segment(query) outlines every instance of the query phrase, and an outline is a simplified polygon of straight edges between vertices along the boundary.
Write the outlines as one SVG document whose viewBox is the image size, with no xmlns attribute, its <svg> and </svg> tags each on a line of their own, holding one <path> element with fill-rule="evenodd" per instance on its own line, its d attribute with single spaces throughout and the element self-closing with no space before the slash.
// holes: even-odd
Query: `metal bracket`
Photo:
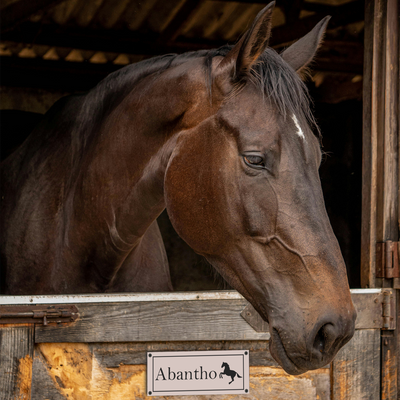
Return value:
<svg viewBox="0 0 400 400">
<path fill-rule="evenodd" d="M 78 308 L 74 305 L 49 305 L 51 306 L 41 305 L 37 306 L 31 305 L 24 305 L 20 306 L 0 306 L 0 324 L 21 324 L 30 323 L 48 325 L 48 323 L 60 323 L 73 322 L 78 319 L 79 315 Z"/>
<path fill-rule="evenodd" d="M 392 290 L 384 290 L 382 294 L 383 294 L 382 309 L 382 313 L 383 321 L 382 330 L 396 330 L 396 316 L 397 318 L 395 296 Z"/>
<path fill-rule="evenodd" d="M 269 326 L 267 322 L 263 320 L 259 314 L 250 303 L 242 310 L 241 315 L 244 320 L 257 332 L 269 332 Z"/>
<path fill-rule="evenodd" d="M 388 241 L 376 244 L 376 278 L 400 278 L 399 269 L 399 263 L 398 259 L 399 249 L 399 242 L 395 242 L 388 240 Z"/>
</svg>

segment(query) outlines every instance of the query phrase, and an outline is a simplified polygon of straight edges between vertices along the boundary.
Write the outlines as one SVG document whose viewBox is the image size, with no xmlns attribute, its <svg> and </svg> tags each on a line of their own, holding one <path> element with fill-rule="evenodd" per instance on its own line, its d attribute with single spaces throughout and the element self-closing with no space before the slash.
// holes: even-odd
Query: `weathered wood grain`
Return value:
<svg viewBox="0 0 400 400">
<path fill-rule="evenodd" d="M 108 400 L 121 399 L 129 399 L 136 400 L 149 399 L 146 395 L 146 364 L 121 363 L 116 364 L 118 354 L 129 356 L 134 348 L 128 348 L 133 344 L 101 344 L 65 343 L 43 343 L 36 346 L 34 370 L 40 373 L 34 374 L 32 386 L 32 400 L 71 398 L 75 400 L 100 399 Z M 321 369 L 297 376 L 289 376 L 281 368 L 269 366 L 250 366 L 250 393 L 244 397 L 248 400 L 259 400 L 263 399 L 274 400 L 329 400 L 330 386 L 329 369 Z M 187 344 L 170 343 L 164 345 L 171 346 L 176 350 L 182 349 Z M 217 400 L 225 400 L 232 399 L 231 395 L 211 396 Z M 184 396 L 189 400 L 201 400 L 206 396 Z M 241 344 L 225 343 L 226 347 L 235 347 Z M 172 400 L 182 399 L 182 396 L 167 396 Z M 163 348 L 163 343 L 158 343 L 156 349 Z M 155 344 L 141 344 L 142 348 Z M 199 347 L 208 345 L 199 343 Z M 190 347 L 194 344 L 187 343 Z"/>
<path fill-rule="evenodd" d="M 63 400 L 66 398 L 60 392 L 57 387 L 58 383 L 55 379 L 53 380 L 49 371 L 52 367 L 52 365 L 48 364 L 42 355 L 40 351 L 36 345 L 35 347 L 32 372 L 31 396 L 31 400 L 41 400 L 45 399 L 58 400 Z"/>
<path fill-rule="evenodd" d="M 386 8 L 385 41 L 385 90 L 384 113 L 384 128 L 385 142 L 384 157 L 385 161 L 384 168 L 384 215 L 383 228 L 385 240 L 398 241 L 398 208 L 399 166 L 398 143 L 398 88 L 399 84 L 398 77 L 399 52 L 398 7 L 398 0 L 384 0 Z"/>
<path fill-rule="evenodd" d="M 239 315 L 248 302 L 244 300 L 237 300 L 164 302 L 155 302 L 98 304 L 83 304 L 78 306 L 80 318 L 77 322 L 67 326 L 36 326 L 35 343 L 48 342 L 122 342 L 165 341 L 232 340 L 269 340 L 269 333 L 258 333 Z"/>
<path fill-rule="evenodd" d="M 377 149 L 377 137 L 375 123 L 375 107 L 376 102 L 372 97 L 376 92 L 373 88 L 373 80 L 374 34 L 374 21 L 375 1 L 367 1 L 365 5 L 364 55 L 363 92 L 363 144 L 362 167 L 362 212 L 361 235 L 361 286 L 365 288 L 371 287 L 375 287 L 375 270 L 374 272 L 375 258 L 376 228 L 376 195 L 377 173 L 376 169 Z"/>
<path fill-rule="evenodd" d="M 28 325 L 24 326 L 17 326 L 13 327 L 9 326 L 0 328 L 0 399 L 26 399 L 30 399 L 31 394 L 30 385 L 32 374 L 32 366 L 34 339 L 33 337 L 34 333 L 33 325 Z"/>
<path fill-rule="evenodd" d="M 146 352 L 173 351 L 197 351 L 220 350 L 241 350 L 246 349 L 250 351 L 250 366 L 261 366 L 280 367 L 272 357 L 269 351 L 269 341 L 196 341 L 194 342 L 150 342 L 128 343 L 100 343 L 90 344 L 91 350 L 101 364 L 109 368 L 116 368 L 121 364 L 129 365 L 145 364 L 147 359 Z"/>
<path fill-rule="evenodd" d="M 398 400 L 397 379 L 398 368 L 397 367 L 397 339 L 394 331 L 383 331 L 381 341 L 381 400 Z"/>
<path fill-rule="evenodd" d="M 357 330 L 352 340 L 341 349 L 332 364 L 331 370 L 332 392 L 332 400 L 352 400 L 356 399 L 369 400 L 375 400 L 380 399 L 380 330 Z"/>
<path fill-rule="evenodd" d="M 371 241 L 371 250 L 372 254 L 370 268 L 370 276 L 375 279 L 371 282 L 371 287 L 382 286 L 382 280 L 375 277 L 375 268 L 376 264 L 375 253 L 375 248 L 376 242 L 382 242 L 389 238 L 385 238 L 385 209 L 384 205 L 385 199 L 384 193 L 385 183 L 385 93 L 385 48 L 386 42 L 385 40 L 386 0 L 374 0 L 373 33 L 372 71 L 371 116 L 371 140 L 374 146 L 374 157 L 372 161 L 374 164 L 375 174 L 373 185 L 373 195 L 375 198 L 375 215 L 370 215 L 376 218 L 370 220 L 371 225 L 375 227 L 375 237 Z"/>
<path fill-rule="evenodd" d="M 151 301 L 92 304 L 77 304 L 80 316 L 76 323 L 43 326 L 38 324 L 35 329 L 35 343 L 50 342 L 140 342 L 159 341 L 244 340 L 269 340 L 268 324 L 264 325 L 264 331 L 257 332 L 239 315 L 248 304 L 244 298 L 234 300 L 209 300 Z M 382 295 L 378 291 L 369 293 L 355 292 L 352 296 L 358 315 L 356 323 L 356 329 L 363 329 L 380 328 L 382 324 Z"/>
</svg>

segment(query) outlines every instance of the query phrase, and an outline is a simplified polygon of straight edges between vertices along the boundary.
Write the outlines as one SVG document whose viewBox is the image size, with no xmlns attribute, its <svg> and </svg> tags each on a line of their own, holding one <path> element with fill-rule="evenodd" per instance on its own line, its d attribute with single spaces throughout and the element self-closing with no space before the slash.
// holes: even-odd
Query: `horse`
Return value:
<svg viewBox="0 0 400 400">
<path fill-rule="evenodd" d="M 353 336 L 356 314 L 351 298 L 344 262 L 325 209 L 318 171 L 321 160 L 320 135 L 310 109 L 310 103 L 303 77 L 322 40 L 329 18 L 325 17 L 306 35 L 279 54 L 269 46 L 273 1 L 259 12 L 249 28 L 235 45 L 217 49 L 159 56 L 115 71 L 87 93 L 60 99 L 47 113 L 25 142 L 1 164 L 1 234 L 2 292 L 8 294 L 43 294 L 113 292 L 148 292 L 172 290 L 167 258 L 156 219 L 165 208 L 177 233 L 196 252 L 205 257 L 230 285 L 244 296 L 270 325 L 270 353 L 289 374 L 299 374 L 328 364 L 337 352 Z"/>
<path fill-rule="evenodd" d="M 230 369 L 229 365 L 225 362 L 223 362 L 221 366 L 221 368 L 224 368 L 224 371 L 219 374 L 219 378 L 221 379 L 224 377 L 221 375 L 226 375 L 230 377 L 231 379 L 232 380 L 228 383 L 230 384 L 235 381 L 234 380 L 235 376 L 239 377 L 237 378 L 242 378 L 237 372 Z"/>
</svg>

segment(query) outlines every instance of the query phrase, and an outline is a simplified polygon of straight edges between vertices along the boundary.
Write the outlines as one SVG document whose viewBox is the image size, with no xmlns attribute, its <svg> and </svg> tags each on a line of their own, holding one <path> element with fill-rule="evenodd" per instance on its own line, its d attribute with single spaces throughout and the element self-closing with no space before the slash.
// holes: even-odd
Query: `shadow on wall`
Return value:
<svg viewBox="0 0 400 400">
<path fill-rule="evenodd" d="M 350 287 L 357 288 L 361 286 L 360 275 L 361 223 L 362 191 L 362 101 L 350 100 L 335 104 L 317 103 L 315 113 L 323 135 L 323 149 L 326 153 L 320 168 L 320 174 L 327 211 L 334 231 L 338 239 L 347 268 Z"/>
</svg>

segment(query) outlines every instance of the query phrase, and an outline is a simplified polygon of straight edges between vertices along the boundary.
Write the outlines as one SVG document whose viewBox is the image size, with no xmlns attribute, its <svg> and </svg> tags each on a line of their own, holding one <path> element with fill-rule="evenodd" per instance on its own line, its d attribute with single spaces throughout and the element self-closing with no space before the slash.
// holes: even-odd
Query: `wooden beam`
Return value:
<svg viewBox="0 0 400 400">
<path fill-rule="evenodd" d="M 312 2 L 302 1 L 302 5 L 301 9 L 304 10 L 318 13 L 322 15 L 322 18 L 327 15 L 336 15 L 344 12 L 348 13 L 354 11 L 355 11 L 359 17 L 363 13 L 364 7 L 364 0 L 355 0 L 340 6 Z M 241 3 L 252 4 L 268 4 L 269 0 L 235 0 L 235 2 Z M 277 0 L 277 7 L 285 8 L 284 2 L 286 2 L 290 5 L 295 3 L 294 1 L 286 0 Z M 233 0 L 211 0 L 213 1 L 226 2 L 230 2 Z M 299 0 L 295 0 L 296 2 Z"/>
<path fill-rule="evenodd" d="M 40 325 L 35 326 L 35 343 L 52 342 L 123 342 L 168 341 L 269 340 L 268 328 L 263 332 L 256 332 L 252 327 L 240 314 L 249 303 L 243 298 L 231 299 L 221 299 L 217 297 L 208 299 L 195 298 L 170 301 L 166 295 L 165 300 L 151 300 L 152 293 L 145 300 L 116 302 L 118 295 L 114 295 L 114 300 L 98 303 L 87 303 L 84 295 L 75 295 L 70 299 L 78 309 L 79 318 L 75 323 L 61 326 L 50 324 L 46 326 Z M 382 304 L 383 294 L 379 290 L 352 290 L 352 299 L 357 312 L 356 330 L 379 330 L 382 325 Z M 66 304 L 70 303 L 63 296 L 50 296 L 56 304 L 62 300 Z M 11 296 L 4 296 L 3 303 L 8 302 Z M 79 302 L 79 297 L 83 297 L 84 303 Z M 34 298 L 31 304 L 37 304 Z"/>
<path fill-rule="evenodd" d="M 0 9 L 0 20 L 1 32 L 4 32 L 14 28 L 17 25 L 28 18 L 32 15 L 38 12 L 49 8 L 59 3 L 64 0 L 17 0 L 19 1 L 9 2 L 4 1 Z"/>
<path fill-rule="evenodd" d="M 187 20 L 191 18 L 203 0 L 192 0 L 182 7 L 161 35 L 132 32 L 111 30 L 97 30 L 74 27 L 62 27 L 55 25 L 36 23 L 28 21 L 20 24 L 19 29 L 6 32 L 2 35 L 2 40 L 30 44 L 35 44 L 100 51 L 132 54 L 155 55 L 169 53 L 182 53 L 188 51 L 218 47 L 226 43 L 225 41 L 209 41 L 205 39 L 187 40 L 179 36 Z M 298 39 L 308 33 L 327 13 L 316 13 L 318 14 L 301 19 L 296 22 L 275 28 L 272 33 L 271 46 L 283 46 Z M 329 24 L 329 29 L 357 21 L 363 20 L 363 1 L 357 1 L 336 7 L 332 11 L 332 18 Z"/>
<path fill-rule="evenodd" d="M 1 38 L 2 41 L 7 41 L 20 43 L 24 43 L 28 45 L 36 44 L 41 45 L 108 52 L 145 55 L 156 55 L 170 53 L 181 53 L 189 51 L 218 47 L 226 42 L 189 41 L 187 42 L 182 41 L 171 43 L 167 43 L 160 38 L 157 34 L 144 34 L 136 32 L 127 31 L 121 32 L 113 30 L 101 30 L 73 27 L 61 27 L 57 25 L 43 25 L 36 23 L 26 22 L 21 25 L 20 29 L 4 33 Z"/>
<path fill-rule="evenodd" d="M 36 343 L 51 342 L 135 342 L 158 341 L 241 340 L 269 340 L 270 334 L 266 332 L 258 333 L 239 315 L 247 304 L 247 300 L 228 300 L 180 301 L 173 302 L 169 301 L 89 304 L 78 305 L 80 319 L 72 325 L 63 327 L 55 326 L 36 326 L 35 337 Z"/>
<path fill-rule="evenodd" d="M 270 44 L 272 46 L 288 44 L 300 38 L 306 34 L 323 18 L 328 14 L 325 12 L 317 12 L 317 14 L 297 20 L 296 22 L 277 27 L 273 29 Z M 333 18 L 329 21 L 328 30 L 352 23 L 362 21 L 364 18 L 364 0 L 356 0 L 356 1 L 332 8 L 330 14 Z"/>
<path fill-rule="evenodd" d="M 12 87 L 29 87 L 60 90 L 69 92 L 78 91 L 84 91 L 90 89 L 109 74 L 124 66 L 109 63 L 101 64 L 97 64 L 86 62 L 76 62 L 45 60 L 38 58 L 23 58 L 12 56 L 0 56 L 1 72 L 1 85 Z M 332 61 L 327 58 L 317 59 L 313 67 L 313 71 L 336 72 L 355 74 L 362 74 L 362 64 L 358 64 L 348 63 L 344 56 L 342 59 L 338 58 Z M 161 48 L 160 54 L 169 53 Z"/>
<path fill-rule="evenodd" d="M 175 41 L 180 34 L 184 28 L 186 24 L 188 24 L 205 0 L 186 0 L 182 6 L 172 20 L 164 30 L 162 34 L 162 42 L 167 43 Z"/>
<path fill-rule="evenodd" d="M 1 86 L 28 87 L 63 90 L 67 92 L 84 91 L 88 90 L 93 87 L 110 73 L 122 67 L 111 63 L 103 64 L 81 63 L 74 62 L 46 60 L 38 59 L 24 59 L 16 57 L 10 57 L 5 56 L 0 57 L 1 71 Z"/>
<path fill-rule="evenodd" d="M 375 260 L 376 262 L 375 249 L 377 239 L 377 227 L 378 161 L 378 132 L 382 129 L 378 125 L 379 115 L 378 108 L 383 106 L 384 102 L 381 95 L 383 91 L 381 90 L 383 83 L 381 79 L 382 61 L 384 45 L 382 39 L 383 26 L 382 17 L 382 9 L 378 9 L 375 1 L 367 1 L 365 11 L 364 59 L 363 116 L 363 148 L 362 207 L 361 246 L 361 287 L 376 287 Z"/>
</svg>

